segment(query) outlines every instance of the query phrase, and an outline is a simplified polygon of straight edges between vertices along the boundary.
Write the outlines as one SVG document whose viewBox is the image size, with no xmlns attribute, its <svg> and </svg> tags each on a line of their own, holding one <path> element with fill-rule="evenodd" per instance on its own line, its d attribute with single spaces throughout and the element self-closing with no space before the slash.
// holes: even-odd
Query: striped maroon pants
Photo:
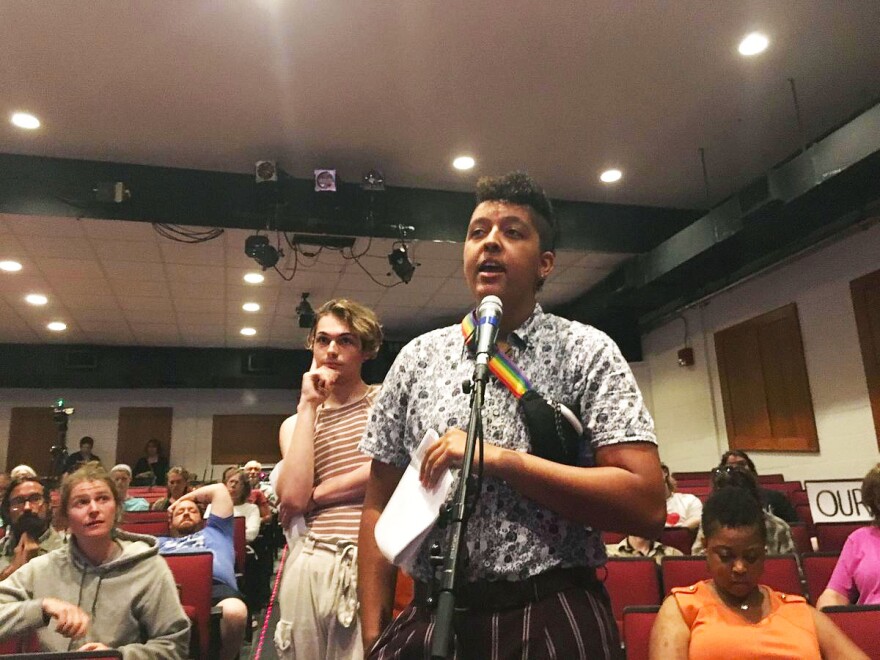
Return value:
<svg viewBox="0 0 880 660">
<path fill-rule="evenodd" d="M 472 610 L 463 613 L 456 623 L 454 660 L 615 660 L 621 657 L 617 628 L 611 613 L 610 603 L 603 584 L 592 588 L 573 587 L 550 595 L 524 606 L 499 612 Z M 434 611 L 426 606 L 410 604 L 384 631 L 369 654 L 369 660 L 429 660 L 434 626 Z"/>
</svg>

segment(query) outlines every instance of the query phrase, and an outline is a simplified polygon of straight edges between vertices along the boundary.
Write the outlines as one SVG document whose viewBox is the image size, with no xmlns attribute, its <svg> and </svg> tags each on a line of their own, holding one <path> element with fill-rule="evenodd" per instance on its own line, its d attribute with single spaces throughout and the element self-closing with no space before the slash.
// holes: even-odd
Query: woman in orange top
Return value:
<svg viewBox="0 0 880 660">
<path fill-rule="evenodd" d="M 690 587 L 674 589 L 661 608 L 651 634 L 650 655 L 652 660 L 755 658 L 770 659 L 779 658 L 867 660 L 867 656 L 838 629 L 827 616 L 808 605 L 803 597 L 780 593 L 759 584 L 765 555 L 766 531 L 761 506 L 745 489 L 725 488 L 714 493 L 705 504 L 702 519 L 711 578 Z"/>
</svg>

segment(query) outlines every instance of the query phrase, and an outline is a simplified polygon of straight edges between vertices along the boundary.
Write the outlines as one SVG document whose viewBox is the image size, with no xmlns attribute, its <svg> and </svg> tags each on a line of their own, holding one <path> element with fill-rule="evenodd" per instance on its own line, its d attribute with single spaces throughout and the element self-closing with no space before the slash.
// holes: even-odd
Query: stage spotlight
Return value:
<svg viewBox="0 0 880 660">
<path fill-rule="evenodd" d="M 264 270 L 274 267 L 280 259 L 279 251 L 274 247 L 270 245 L 268 236 L 254 235 L 246 238 L 245 245 L 245 251 L 246 255 L 254 259 Z"/>
<path fill-rule="evenodd" d="M 311 328 L 315 321 L 315 312 L 314 310 L 308 301 L 309 293 L 303 292 L 301 301 L 295 310 L 298 316 L 298 324 L 300 328 Z"/>
<path fill-rule="evenodd" d="M 376 192 L 380 192 L 385 190 L 385 182 L 384 175 L 379 171 L 375 169 L 372 169 L 363 175 L 361 183 L 361 189 L 365 191 Z"/>
<path fill-rule="evenodd" d="M 399 243 L 394 246 L 388 256 L 388 261 L 391 266 L 393 271 L 400 279 L 403 283 L 409 283 L 413 277 L 416 267 L 411 261 L 405 243 Z"/>
</svg>

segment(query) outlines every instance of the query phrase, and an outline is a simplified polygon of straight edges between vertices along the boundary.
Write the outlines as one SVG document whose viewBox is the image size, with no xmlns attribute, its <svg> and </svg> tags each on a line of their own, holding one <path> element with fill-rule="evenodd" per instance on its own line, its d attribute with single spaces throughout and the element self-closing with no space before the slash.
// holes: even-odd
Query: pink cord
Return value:
<svg viewBox="0 0 880 660">
<path fill-rule="evenodd" d="M 269 623 L 274 605 L 276 601 L 277 594 L 285 563 L 288 548 L 285 544 L 282 554 L 275 580 L 271 596 L 266 612 L 263 624 L 260 633 L 258 645 L 252 660 L 259 660 L 261 655 L 266 634 L 269 627 Z"/>
</svg>

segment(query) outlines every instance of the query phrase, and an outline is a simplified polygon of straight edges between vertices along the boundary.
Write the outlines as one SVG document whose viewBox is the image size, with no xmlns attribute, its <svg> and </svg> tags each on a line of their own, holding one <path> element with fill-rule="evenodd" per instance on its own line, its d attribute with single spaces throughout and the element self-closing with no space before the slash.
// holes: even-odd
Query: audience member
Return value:
<svg viewBox="0 0 880 660">
<path fill-rule="evenodd" d="M 861 489 L 862 501 L 873 517 L 871 524 L 856 530 L 847 538 L 827 587 L 816 603 L 819 608 L 835 605 L 845 605 L 853 603 L 861 605 L 869 604 L 874 605 L 880 604 L 880 462 L 867 473 L 863 481 Z"/>
<path fill-rule="evenodd" d="M 166 562 L 158 556 L 156 540 L 152 537 L 128 533 L 116 527 L 121 514 L 121 500 L 111 477 L 99 465 L 88 463 L 64 479 L 61 489 L 61 511 L 70 532 L 70 542 L 64 547 L 32 560 L 0 584 L 0 639 L 35 631 L 40 650 L 58 652 L 118 649 L 127 659 L 165 658 L 170 660 L 186 657 L 189 640 L 189 622 L 180 604 L 174 580 Z"/>
<path fill-rule="evenodd" d="M 727 658 L 778 658 L 867 660 L 867 656 L 840 631 L 826 615 L 809 606 L 802 596 L 779 593 L 759 583 L 764 568 L 765 548 L 768 541 L 764 513 L 758 500 L 747 489 L 727 487 L 714 492 L 705 504 L 701 526 L 706 535 L 708 569 L 712 578 L 688 587 L 672 589 L 672 594 L 663 603 L 651 633 L 650 656 L 651 660 Z"/>
<path fill-rule="evenodd" d="M 166 497 L 157 500 L 149 507 L 154 511 L 167 511 L 171 504 L 184 494 L 189 491 L 189 480 L 190 476 L 186 469 L 180 466 L 174 466 L 169 469 L 167 473 Z"/>
<path fill-rule="evenodd" d="M 22 477 L 31 477 L 36 478 L 37 474 L 35 470 L 28 465 L 22 464 L 13 468 L 10 473 L 10 478 L 14 479 Z"/>
<path fill-rule="evenodd" d="M 273 488 L 268 481 L 262 482 L 262 466 L 258 461 L 252 460 L 245 464 L 244 471 L 251 488 L 248 501 L 255 504 L 259 507 L 261 519 L 263 523 L 271 522 L 272 518 L 273 512 L 277 505 L 277 499 Z"/>
<path fill-rule="evenodd" d="M 32 559 L 64 546 L 64 539 L 51 525 L 51 510 L 44 485 L 34 477 L 19 477 L 11 481 L 6 488 L 0 507 L 0 514 L 8 523 L 7 533 L 0 541 L 0 580 L 5 579 Z"/>
<path fill-rule="evenodd" d="M 145 456 L 139 458 L 135 465 L 134 471 L 134 475 L 138 480 L 137 484 L 144 485 L 154 485 L 165 486 L 167 482 L 167 474 L 169 467 L 169 460 L 165 455 L 161 444 L 159 440 L 154 438 L 147 441 L 145 445 Z"/>
<path fill-rule="evenodd" d="M 83 464 L 89 462 L 101 462 L 99 457 L 92 453 L 94 442 L 93 438 L 89 436 L 85 436 L 80 439 L 79 446 L 79 451 L 70 454 L 65 461 L 63 470 L 66 475 L 79 468 Z"/>
<path fill-rule="evenodd" d="M 252 543 L 260 533 L 260 519 L 259 510 L 256 505 L 249 502 L 250 485 L 240 468 L 234 470 L 228 470 L 224 472 L 225 485 L 233 502 L 234 516 L 245 518 L 246 539 L 248 543 Z M 209 504 L 205 512 L 206 517 L 210 516 L 211 507 Z"/>
<path fill-rule="evenodd" d="M 713 493 L 726 488 L 739 488 L 744 490 L 760 503 L 757 480 L 753 472 L 746 468 L 738 466 L 724 466 L 713 470 L 712 481 Z M 783 520 L 768 511 L 764 510 L 765 528 L 765 535 L 767 543 L 766 552 L 773 555 L 795 553 L 795 547 L 789 525 Z M 701 555 L 706 553 L 704 531 L 701 526 L 698 532 L 692 548 L 691 555 Z"/>
<path fill-rule="evenodd" d="M 213 555 L 212 604 L 219 606 L 222 611 L 220 626 L 220 660 L 232 660 L 238 655 L 244 635 L 247 618 L 247 608 L 237 588 L 234 566 L 233 521 L 233 504 L 227 489 L 223 484 L 210 484 L 184 494 L 171 505 L 169 525 L 171 537 L 158 537 L 160 552 L 164 554 L 210 551 Z M 211 504 L 212 510 L 205 525 L 198 504 Z"/>
<path fill-rule="evenodd" d="M 380 387 L 364 382 L 362 364 L 376 356 L 382 341 L 382 330 L 375 312 L 351 300 L 337 299 L 326 302 L 317 312 L 306 343 L 314 356 L 309 370 L 304 374 L 296 414 L 283 421 L 278 438 L 283 458 L 276 483 L 285 527 L 292 516 L 305 516 L 309 534 L 297 540 L 285 565 L 279 595 L 279 620 L 275 632 L 275 644 L 279 658 L 325 658 L 329 660 L 354 660 L 364 657 L 356 589 L 357 579 L 358 533 L 370 463 L 356 450 Z"/>
<path fill-rule="evenodd" d="M 11 480 L 10 476 L 4 472 L 0 472 L 0 509 L 2 509 L 2 504 L 5 498 L 6 489 L 7 490 Z M 0 528 L 5 527 L 6 523 L 4 516 L 0 513 Z"/>
<path fill-rule="evenodd" d="M 137 497 L 128 497 L 128 489 L 132 480 L 132 472 L 130 467 L 126 464 L 117 464 L 111 469 L 110 474 L 115 483 L 117 489 L 125 512 L 137 512 L 148 511 L 150 507 L 146 499 Z"/>
<path fill-rule="evenodd" d="M 764 509 L 788 523 L 799 521 L 795 510 L 785 493 L 770 489 L 762 488 L 759 483 L 758 490 L 761 503 Z M 758 474 L 754 463 L 745 451 L 739 450 L 728 450 L 722 456 L 718 467 L 731 466 L 737 466 L 750 470 L 757 479 Z"/>
<path fill-rule="evenodd" d="M 605 544 L 606 552 L 609 557 L 645 557 L 652 558 L 659 564 L 662 558 L 668 556 L 683 556 L 684 553 L 677 549 L 663 544 L 659 541 L 631 535 L 629 535 L 620 542 L 616 544 Z"/>
<path fill-rule="evenodd" d="M 263 465 L 258 461 L 253 459 L 244 464 L 245 472 L 251 484 L 252 488 L 259 488 L 266 496 L 274 506 L 276 498 L 275 492 L 268 478 L 268 474 L 263 472 Z"/>
<path fill-rule="evenodd" d="M 690 529 L 695 529 L 699 527 L 702 513 L 702 503 L 698 497 L 689 493 L 678 492 L 676 482 L 669 469 L 665 464 L 661 464 L 665 482 L 667 517 L 666 525 L 670 527 L 686 527 Z"/>
</svg>

